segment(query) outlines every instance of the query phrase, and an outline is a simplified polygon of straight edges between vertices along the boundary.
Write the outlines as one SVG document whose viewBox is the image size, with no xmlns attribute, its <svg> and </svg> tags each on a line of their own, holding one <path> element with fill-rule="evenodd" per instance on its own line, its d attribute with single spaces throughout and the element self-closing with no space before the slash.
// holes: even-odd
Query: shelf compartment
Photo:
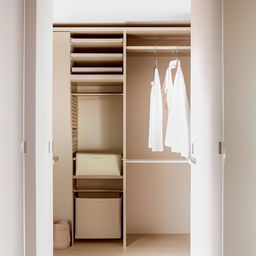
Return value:
<svg viewBox="0 0 256 256">
<path fill-rule="evenodd" d="M 71 44 L 76 48 L 122 48 L 123 44 L 123 39 L 121 38 L 72 38 L 71 40 Z"/>
<path fill-rule="evenodd" d="M 123 75 L 71 75 L 71 82 L 75 82 L 79 83 L 80 82 L 87 82 L 102 83 L 106 82 L 111 83 L 122 83 L 123 81 Z"/>
<path fill-rule="evenodd" d="M 72 67 L 72 73 L 122 73 L 123 69 L 122 67 Z"/>
<path fill-rule="evenodd" d="M 123 179 L 123 176 L 119 175 L 74 175 L 73 178 L 74 180 L 85 179 L 110 179 L 114 180 L 115 179 L 119 179 L 119 180 Z"/>
<path fill-rule="evenodd" d="M 123 58 L 123 54 L 119 53 L 71 53 L 71 59 L 76 65 L 91 64 L 98 65 L 106 63 L 109 63 L 122 64 Z"/>
</svg>

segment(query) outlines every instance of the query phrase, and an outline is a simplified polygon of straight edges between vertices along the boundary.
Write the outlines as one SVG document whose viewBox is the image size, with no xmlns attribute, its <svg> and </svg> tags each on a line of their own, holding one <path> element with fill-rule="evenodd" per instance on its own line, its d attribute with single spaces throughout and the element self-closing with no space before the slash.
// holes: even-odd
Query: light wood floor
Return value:
<svg viewBox="0 0 256 256">
<path fill-rule="evenodd" d="M 74 246 L 70 248 L 63 250 L 57 250 L 54 252 L 54 256 L 88 256 L 86 255 L 95 256 L 121 256 L 125 255 L 130 256 L 189 256 L 189 235 L 128 235 L 128 246 L 124 249 L 120 240 L 102 240 L 82 241 L 76 242 Z"/>
</svg>

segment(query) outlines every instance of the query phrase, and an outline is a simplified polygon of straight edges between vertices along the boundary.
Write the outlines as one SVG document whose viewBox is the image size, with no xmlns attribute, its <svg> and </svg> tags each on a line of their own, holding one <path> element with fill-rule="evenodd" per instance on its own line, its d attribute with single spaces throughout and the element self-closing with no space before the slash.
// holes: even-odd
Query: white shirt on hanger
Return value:
<svg viewBox="0 0 256 256">
<path fill-rule="evenodd" d="M 165 145 L 171 148 L 173 152 L 180 153 L 184 157 L 189 158 L 190 154 L 190 113 L 189 106 L 187 98 L 186 88 L 183 74 L 179 60 L 175 60 L 170 62 L 169 66 L 166 73 L 165 84 L 165 90 L 168 109 L 168 117 L 166 133 L 165 141 Z M 177 69 L 174 81 L 173 85 L 171 70 L 175 68 L 177 65 Z"/>
<path fill-rule="evenodd" d="M 190 157 L 190 110 L 188 102 L 186 88 L 183 74 L 180 61 L 178 59 L 178 65 L 176 74 L 175 79 L 175 86 L 177 86 L 178 98 L 178 106 L 179 128 L 179 138 L 177 146 L 181 156 L 188 158 Z"/>
<path fill-rule="evenodd" d="M 177 64 L 177 60 L 172 60 L 174 61 L 170 61 L 169 65 L 166 71 L 165 79 L 164 84 L 164 91 L 166 95 L 167 109 L 168 107 L 167 124 L 165 140 L 165 146 L 171 147 L 174 152 L 178 151 L 177 146 L 178 133 L 177 126 L 178 119 L 177 114 L 177 96 L 178 98 L 177 86 L 174 86 L 173 81 L 172 74 L 172 70 L 176 68 Z"/>
<path fill-rule="evenodd" d="M 148 147 L 152 149 L 152 151 L 163 151 L 163 128 L 162 97 L 160 79 L 158 69 L 156 66 L 154 69 L 154 79 L 151 83 L 152 87 L 151 86 L 150 100 L 150 104 L 149 125 L 149 130 Z"/>
</svg>

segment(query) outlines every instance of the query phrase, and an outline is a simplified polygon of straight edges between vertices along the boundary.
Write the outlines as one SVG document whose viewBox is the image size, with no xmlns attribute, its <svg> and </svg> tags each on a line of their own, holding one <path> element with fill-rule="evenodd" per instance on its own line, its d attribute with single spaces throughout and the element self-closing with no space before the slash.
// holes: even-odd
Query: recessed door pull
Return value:
<svg viewBox="0 0 256 256">
<path fill-rule="evenodd" d="M 28 145 L 27 141 L 23 141 L 21 145 L 21 150 L 23 154 L 27 154 L 28 152 Z"/>
<path fill-rule="evenodd" d="M 224 155 L 225 153 L 224 144 L 225 143 L 221 141 L 220 143 L 219 141 L 218 147 L 218 151 L 220 152 L 217 152 L 221 155 Z"/>
</svg>

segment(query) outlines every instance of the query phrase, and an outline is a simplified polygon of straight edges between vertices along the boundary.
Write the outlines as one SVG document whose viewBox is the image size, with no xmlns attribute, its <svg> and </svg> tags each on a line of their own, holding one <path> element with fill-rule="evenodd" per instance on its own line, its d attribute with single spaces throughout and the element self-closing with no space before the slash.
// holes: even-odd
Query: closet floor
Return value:
<svg viewBox="0 0 256 256">
<path fill-rule="evenodd" d="M 75 243 L 73 247 L 63 250 L 54 250 L 54 256 L 88 256 L 86 255 L 95 256 L 123 256 L 121 255 L 133 256 L 189 256 L 189 235 L 129 235 L 127 241 L 127 247 L 125 250 L 122 246 L 122 242 L 119 240 L 103 240 L 79 241 Z"/>
</svg>

